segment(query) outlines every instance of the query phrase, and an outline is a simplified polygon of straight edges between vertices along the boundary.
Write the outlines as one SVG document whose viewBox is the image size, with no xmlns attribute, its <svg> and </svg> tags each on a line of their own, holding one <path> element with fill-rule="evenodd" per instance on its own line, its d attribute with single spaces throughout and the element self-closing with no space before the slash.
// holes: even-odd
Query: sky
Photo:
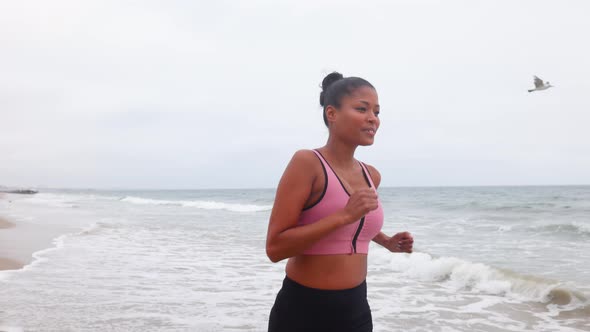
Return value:
<svg viewBox="0 0 590 332">
<path fill-rule="evenodd" d="M 323 147 L 328 137 L 318 100 L 322 78 L 332 71 L 365 78 L 376 87 L 381 105 L 381 125 L 373 146 L 357 148 L 356 158 L 376 167 L 382 175 L 382 186 L 438 186 L 590 184 L 590 45 L 588 41 L 590 5 L 588 1 L 507 0 L 279 1 L 275 0 L 229 1 L 154 1 L 0 0 L 0 185 L 23 187 L 138 189 L 274 188 L 295 150 Z M 534 74 L 556 86 L 548 90 L 529 93 Z"/>
</svg>

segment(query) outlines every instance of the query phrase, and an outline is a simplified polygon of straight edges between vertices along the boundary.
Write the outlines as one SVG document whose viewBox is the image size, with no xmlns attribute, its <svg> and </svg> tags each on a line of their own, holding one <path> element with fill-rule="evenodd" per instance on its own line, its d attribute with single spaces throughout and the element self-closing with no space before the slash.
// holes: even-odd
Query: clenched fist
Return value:
<svg viewBox="0 0 590 332">
<path fill-rule="evenodd" d="M 371 211 L 378 208 L 378 196 L 376 192 L 373 188 L 368 188 L 364 189 L 358 190 L 351 195 L 344 209 L 344 211 L 349 218 L 349 223 L 353 223 L 357 221 Z"/>
</svg>

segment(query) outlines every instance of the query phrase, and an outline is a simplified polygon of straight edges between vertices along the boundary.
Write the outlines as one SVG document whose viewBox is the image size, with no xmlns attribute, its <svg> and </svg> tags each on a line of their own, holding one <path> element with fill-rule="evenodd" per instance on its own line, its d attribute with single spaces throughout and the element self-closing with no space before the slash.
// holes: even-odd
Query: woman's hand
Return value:
<svg viewBox="0 0 590 332">
<path fill-rule="evenodd" d="M 371 211 L 378 208 L 378 197 L 376 191 L 372 188 L 367 188 L 365 189 L 357 190 L 351 195 L 343 211 L 347 217 L 347 223 L 353 223 L 357 221 Z"/>
<path fill-rule="evenodd" d="M 401 232 L 396 234 L 388 239 L 384 241 L 383 246 L 392 252 L 401 252 L 412 253 L 413 247 L 413 239 L 412 235 L 408 232 Z"/>
</svg>

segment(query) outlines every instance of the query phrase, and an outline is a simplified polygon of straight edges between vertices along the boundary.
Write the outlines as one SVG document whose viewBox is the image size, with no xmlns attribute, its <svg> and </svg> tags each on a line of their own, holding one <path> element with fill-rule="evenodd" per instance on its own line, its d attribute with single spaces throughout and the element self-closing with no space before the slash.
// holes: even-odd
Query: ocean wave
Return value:
<svg viewBox="0 0 590 332">
<path fill-rule="evenodd" d="M 64 208 L 78 208 L 79 206 L 76 201 L 76 197 L 72 195 L 65 195 L 49 193 L 39 193 L 31 197 L 28 197 L 26 201 L 32 203 L 51 207 Z"/>
<path fill-rule="evenodd" d="M 561 233 L 580 234 L 578 235 L 590 236 L 590 224 L 577 221 L 572 221 L 572 222 L 560 224 L 553 224 L 536 226 L 532 226 L 530 229 L 533 231 L 538 232 Z"/>
<path fill-rule="evenodd" d="M 472 201 L 468 202 L 455 202 L 439 205 L 439 208 L 450 211 L 476 211 L 481 212 L 483 211 L 495 213 L 543 213 L 549 211 L 564 210 L 569 210 L 583 207 L 578 204 L 573 205 L 569 202 L 558 203 L 552 202 L 527 202 L 513 203 L 493 201 Z"/>
<path fill-rule="evenodd" d="M 36 268 L 40 264 L 44 262 L 48 261 L 47 254 L 52 252 L 63 248 L 65 244 L 66 239 L 70 237 L 76 235 L 73 233 L 66 233 L 68 234 L 63 234 L 57 237 L 52 240 L 52 246 L 33 252 L 31 256 L 32 256 L 33 260 L 19 269 L 11 270 L 6 270 L 0 271 L 0 280 L 4 280 L 11 276 Z"/>
<path fill-rule="evenodd" d="M 21 200 L 31 203 L 50 207 L 63 208 L 80 208 L 80 203 L 92 202 L 101 200 L 112 201 L 119 200 L 121 196 L 101 195 L 90 193 L 72 193 L 50 192 L 42 192 L 29 197 L 24 198 Z"/>
<path fill-rule="evenodd" d="M 510 225 L 503 225 L 498 227 L 498 232 L 507 232 L 512 231 L 513 227 Z"/>
<path fill-rule="evenodd" d="M 89 225 L 74 235 L 80 236 L 93 235 L 94 235 L 106 229 L 110 229 L 117 228 L 116 224 L 106 221 L 109 219 L 102 219 L 104 220 L 97 221 Z"/>
<path fill-rule="evenodd" d="M 590 235 L 590 224 L 579 222 L 574 221 L 573 223 L 572 221 L 572 226 L 573 226 L 577 228 L 578 232 L 583 233 Z"/>
<path fill-rule="evenodd" d="M 236 212 L 257 212 L 270 210 L 272 206 L 268 205 L 242 204 L 211 201 L 205 201 L 197 200 L 193 201 L 179 200 L 165 200 L 151 199 L 131 196 L 127 196 L 119 200 L 129 203 L 144 205 L 165 205 L 187 207 L 210 210 L 226 210 Z"/>
<path fill-rule="evenodd" d="M 394 255 L 392 265 L 396 271 L 404 273 L 408 277 L 426 281 L 441 282 L 452 289 L 502 296 L 524 301 L 531 301 L 559 305 L 570 305 L 575 303 L 579 305 L 586 305 L 589 300 L 586 295 L 558 281 L 532 276 L 521 275 L 512 271 L 495 268 L 484 264 L 471 262 L 453 257 L 434 257 L 426 253 L 414 253 L 410 255 Z"/>
</svg>

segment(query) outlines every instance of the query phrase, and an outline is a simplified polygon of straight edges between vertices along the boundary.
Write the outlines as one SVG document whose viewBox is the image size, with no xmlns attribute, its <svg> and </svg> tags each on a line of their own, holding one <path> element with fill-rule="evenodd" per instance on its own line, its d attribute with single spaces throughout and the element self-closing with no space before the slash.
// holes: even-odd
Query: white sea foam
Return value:
<svg viewBox="0 0 590 332">
<path fill-rule="evenodd" d="M 0 325 L 0 331 L 3 332 L 20 332 L 24 331 L 22 327 L 14 326 Z"/>
<path fill-rule="evenodd" d="M 71 195 L 67 195 L 47 193 L 38 193 L 26 200 L 31 203 L 36 204 L 53 207 L 62 208 L 75 208 L 79 206 L 76 203 L 76 197 Z"/>
<path fill-rule="evenodd" d="M 403 273 L 407 276 L 425 281 L 438 281 L 456 290 L 504 296 L 524 301 L 532 301 L 546 303 L 566 304 L 574 300 L 584 303 L 588 300 L 583 294 L 556 281 L 537 277 L 520 275 L 512 271 L 499 269 L 480 263 L 476 263 L 453 257 L 440 257 L 436 258 L 426 253 L 414 253 L 410 255 L 394 255 L 392 259 L 392 265 L 395 270 Z"/>
<path fill-rule="evenodd" d="M 23 271 L 28 269 L 36 267 L 35 266 L 48 260 L 47 255 L 48 254 L 54 251 L 59 250 L 64 247 L 65 240 L 69 237 L 73 236 L 75 234 L 64 234 L 59 236 L 52 241 L 53 247 L 47 248 L 33 253 L 32 256 L 35 259 L 31 263 L 23 267 Z"/>
<path fill-rule="evenodd" d="M 590 236 L 590 223 L 584 223 L 580 221 L 565 221 L 567 222 L 532 226 L 531 229 L 536 232 L 551 233 L 564 233 L 577 234 L 585 236 Z"/>
<path fill-rule="evenodd" d="M 273 207 L 269 205 L 241 204 L 198 200 L 191 201 L 183 200 L 164 200 L 152 199 L 130 196 L 126 196 L 120 200 L 122 201 L 134 204 L 149 205 L 166 205 L 188 207 L 210 210 L 226 210 L 236 212 L 252 212 L 267 211 Z"/>
<path fill-rule="evenodd" d="M 19 197 L 19 201 L 26 202 L 38 205 L 59 208 L 79 208 L 81 202 L 111 201 L 119 200 L 122 197 L 118 196 L 105 194 L 85 193 L 54 192 L 41 192 L 34 195 Z"/>
<path fill-rule="evenodd" d="M 590 235 L 590 223 L 583 223 L 578 221 L 574 221 L 573 220 L 572 225 L 577 228 L 578 232 L 581 233 L 585 234 Z"/>
<path fill-rule="evenodd" d="M 19 269 L 13 270 L 8 270 L 0 271 L 0 280 L 4 280 L 22 272 L 29 271 L 36 268 L 40 264 L 48 260 L 47 255 L 52 252 L 63 248 L 65 239 L 73 235 L 74 234 L 64 234 L 59 236 L 52 241 L 53 246 L 48 248 L 43 249 L 32 253 L 33 260 L 29 264 L 25 265 Z"/>
</svg>

